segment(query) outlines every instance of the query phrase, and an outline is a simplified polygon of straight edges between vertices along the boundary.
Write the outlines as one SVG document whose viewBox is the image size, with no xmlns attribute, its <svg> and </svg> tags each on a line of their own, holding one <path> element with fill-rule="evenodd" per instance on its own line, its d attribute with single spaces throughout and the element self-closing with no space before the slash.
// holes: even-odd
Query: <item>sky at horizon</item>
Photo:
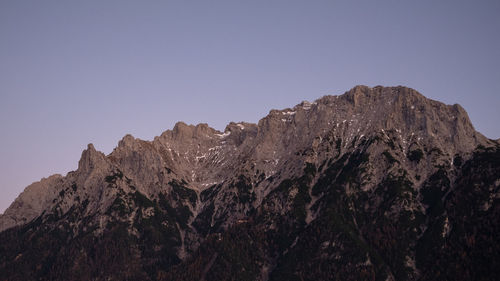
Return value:
<svg viewBox="0 0 500 281">
<path fill-rule="evenodd" d="M 149 141 L 181 120 L 189 124 L 206 123 L 220 131 L 231 121 L 257 122 L 271 110 L 292 107 L 304 100 L 314 100 L 328 94 L 341 94 L 357 85 L 409 86 L 427 97 L 449 104 L 459 103 L 466 109 L 476 129 L 491 139 L 500 139 L 500 35 L 500 1 L 300 1 L 296 0 L 238 1 L 20 1 L 0 1 L 0 193 L 0 214 L 4 211 L 27 185 L 56 173 L 64 174 L 76 169 L 81 153 L 89 142 L 108 155 L 126 133 Z"/>
</svg>

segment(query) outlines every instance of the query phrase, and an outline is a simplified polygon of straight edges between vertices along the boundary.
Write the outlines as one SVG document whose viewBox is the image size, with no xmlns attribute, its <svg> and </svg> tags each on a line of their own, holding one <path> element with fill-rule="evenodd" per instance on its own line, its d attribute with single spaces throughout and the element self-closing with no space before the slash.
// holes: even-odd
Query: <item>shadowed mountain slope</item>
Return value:
<svg viewBox="0 0 500 281">
<path fill-rule="evenodd" d="M 357 86 L 341 96 L 327 96 L 283 110 L 273 110 L 256 124 L 231 122 L 222 133 L 204 124 L 194 126 L 178 122 L 175 127 L 148 142 L 126 135 L 110 155 L 101 154 L 90 144 L 83 153 L 77 170 L 63 176 L 55 175 L 29 186 L 0 217 L 0 271 L 7 280 L 41 279 L 46 280 L 439 280 L 493 280 L 500 272 L 499 222 L 500 144 L 475 131 L 464 109 L 458 105 L 447 105 L 426 98 L 414 90 L 404 87 L 375 87 Z"/>
</svg>

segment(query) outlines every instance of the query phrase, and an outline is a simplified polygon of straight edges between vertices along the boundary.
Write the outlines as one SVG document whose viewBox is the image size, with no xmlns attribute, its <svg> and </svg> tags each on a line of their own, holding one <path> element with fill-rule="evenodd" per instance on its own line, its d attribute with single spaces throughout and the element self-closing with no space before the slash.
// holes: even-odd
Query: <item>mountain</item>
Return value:
<svg viewBox="0 0 500 281">
<path fill-rule="evenodd" d="M 342 95 L 323 97 L 312 103 L 304 102 L 292 108 L 273 110 L 257 123 L 230 123 L 222 133 L 205 124 L 187 125 L 181 122 L 151 141 L 144 141 L 127 134 L 109 156 L 97 151 L 91 143 L 83 153 L 77 170 L 63 176 L 55 175 L 28 186 L 0 218 L 0 273 L 5 280 L 408 280 L 495 280 L 500 273 L 500 143 L 486 138 L 474 129 L 464 109 L 458 105 L 447 105 L 426 98 L 415 90 L 404 87 L 375 87 L 357 86 Z"/>
</svg>

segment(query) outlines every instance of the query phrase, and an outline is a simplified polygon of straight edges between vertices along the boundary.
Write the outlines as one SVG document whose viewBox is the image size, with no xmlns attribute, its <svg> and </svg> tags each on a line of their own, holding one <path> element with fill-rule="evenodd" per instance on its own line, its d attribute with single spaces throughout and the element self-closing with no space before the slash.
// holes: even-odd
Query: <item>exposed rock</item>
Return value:
<svg viewBox="0 0 500 281">
<path fill-rule="evenodd" d="M 446 105 L 426 98 L 414 90 L 405 87 L 357 86 L 342 95 L 325 97 L 282 110 L 273 110 L 256 124 L 231 122 L 222 133 L 204 124 L 190 125 L 180 122 L 150 142 L 126 135 L 110 155 L 105 156 L 90 144 L 82 154 L 77 170 L 64 177 L 56 175 L 28 187 L 0 218 L 0 269 L 8 279 L 81 279 L 228 280 L 237 278 L 241 280 L 352 280 L 367 279 L 388 280 L 473 279 L 480 273 L 477 262 L 483 262 L 489 278 L 498 267 L 498 229 L 500 169 L 498 159 L 500 144 L 475 131 L 464 109 L 458 105 Z M 23 265 L 24 275 L 10 268 Z M 33 270 L 39 266 L 45 270 Z"/>
<path fill-rule="evenodd" d="M 46 210 L 47 206 L 51 205 L 52 201 L 58 194 L 58 190 L 56 187 L 62 183 L 63 179 L 61 175 L 56 174 L 42 180 L 34 183 L 25 188 L 25 189 L 4 213 L 0 220 L 0 231 L 19 225 L 25 224 L 39 216 L 42 212 Z"/>
</svg>

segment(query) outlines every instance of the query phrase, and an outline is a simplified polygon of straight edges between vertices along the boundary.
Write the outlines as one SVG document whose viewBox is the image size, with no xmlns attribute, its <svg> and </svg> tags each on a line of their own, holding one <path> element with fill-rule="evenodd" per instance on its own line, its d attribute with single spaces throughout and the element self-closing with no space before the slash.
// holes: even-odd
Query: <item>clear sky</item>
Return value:
<svg viewBox="0 0 500 281">
<path fill-rule="evenodd" d="M 450 104 L 459 103 L 467 110 L 476 129 L 490 138 L 500 139 L 500 1 L 404 1 L 321 1 L 309 0 L 153 1 L 49 1 L 3 0 L 0 4 L 0 210 L 1 213 L 28 184 L 55 173 L 65 174 L 76 168 L 82 151 L 90 142 L 107 155 L 126 133 L 148 140 L 170 128 L 179 120 L 194 124 L 204 122 L 222 131 L 229 121 L 256 122 L 274 108 L 292 107 L 303 100 L 313 100 L 327 94 L 341 94 L 357 84 L 412 87 L 428 97 Z"/>
</svg>

